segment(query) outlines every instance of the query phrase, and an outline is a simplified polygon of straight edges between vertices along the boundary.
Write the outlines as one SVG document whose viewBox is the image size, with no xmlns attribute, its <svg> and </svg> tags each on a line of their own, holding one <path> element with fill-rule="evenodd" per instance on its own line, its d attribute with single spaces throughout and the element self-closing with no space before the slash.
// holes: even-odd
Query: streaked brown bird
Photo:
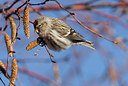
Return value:
<svg viewBox="0 0 128 86">
<path fill-rule="evenodd" d="M 72 28 L 64 22 L 63 21 L 56 18 L 48 17 L 43 17 L 45 16 L 41 17 L 40 17 L 35 20 L 33 24 L 34 24 L 35 31 L 39 36 L 39 37 L 43 38 L 46 43 L 47 47 L 52 50 L 55 51 L 60 51 L 64 49 L 71 47 L 69 46 L 78 45 L 83 45 L 89 47 L 93 49 L 96 49 L 93 47 L 94 43 L 83 39 L 85 38 L 77 32 Z"/>
</svg>

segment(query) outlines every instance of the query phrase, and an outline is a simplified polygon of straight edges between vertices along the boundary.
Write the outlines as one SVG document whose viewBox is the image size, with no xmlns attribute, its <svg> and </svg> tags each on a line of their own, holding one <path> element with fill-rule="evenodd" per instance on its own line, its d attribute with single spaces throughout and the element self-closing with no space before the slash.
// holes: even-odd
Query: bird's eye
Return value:
<svg viewBox="0 0 128 86">
<path fill-rule="evenodd" d="M 41 27 L 42 25 L 41 24 L 37 27 Z"/>
<path fill-rule="evenodd" d="M 36 20 L 33 22 L 34 28 L 36 28 L 36 26 L 38 23 Z"/>
</svg>

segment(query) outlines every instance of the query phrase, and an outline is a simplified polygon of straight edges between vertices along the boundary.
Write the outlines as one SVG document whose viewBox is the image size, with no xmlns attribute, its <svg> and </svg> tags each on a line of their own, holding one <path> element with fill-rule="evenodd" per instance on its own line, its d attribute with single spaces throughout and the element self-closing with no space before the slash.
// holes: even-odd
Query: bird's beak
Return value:
<svg viewBox="0 0 128 86">
<path fill-rule="evenodd" d="M 34 33 L 38 33 L 38 29 L 35 29 Z"/>
</svg>

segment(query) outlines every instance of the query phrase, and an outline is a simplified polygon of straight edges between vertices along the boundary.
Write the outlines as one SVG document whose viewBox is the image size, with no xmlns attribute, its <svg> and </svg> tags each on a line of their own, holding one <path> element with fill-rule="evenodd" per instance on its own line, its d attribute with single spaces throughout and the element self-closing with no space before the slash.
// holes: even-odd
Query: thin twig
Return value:
<svg viewBox="0 0 128 86">
<path fill-rule="evenodd" d="M 20 29 L 21 23 L 21 16 L 19 12 L 18 15 L 17 15 L 19 20 L 19 24 L 17 28 L 16 34 L 16 38 L 17 37 L 19 29 Z"/>
<path fill-rule="evenodd" d="M 10 79 L 10 77 L 8 75 L 7 70 L 8 72 L 9 63 L 9 59 L 10 55 L 8 53 L 7 64 L 6 69 L 6 73 L 5 74 L 8 79 Z"/>
<path fill-rule="evenodd" d="M 17 14 L 18 11 L 19 13 L 19 9 L 20 9 L 30 1 L 31 0 L 28 0 L 20 6 L 14 11 L 7 16 L 6 17 L 7 20 L 9 16 L 10 17 L 12 14 Z"/>
<path fill-rule="evenodd" d="M 29 3 L 27 4 L 32 5 L 42 5 L 47 4 L 45 3 L 49 1 L 47 0 L 43 1 L 45 2 L 35 4 Z"/>
<path fill-rule="evenodd" d="M 1 80 L 1 76 L 0 79 L 4 86 L 6 86 L 2 79 Z"/>
<path fill-rule="evenodd" d="M 6 24 L 3 30 L 0 34 L 0 35 L 4 33 L 5 32 L 7 27 L 8 27 L 8 22 L 9 20 L 7 18 Z"/>
<path fill-rule="evenodd" d="M 99 36 L 100 37 L 101 37 L 109 41 L 114 43 L 115 44 L 119 44 L 115 41 L 113 41 L 109 39 L 98 33 L 94 31 L 86 26 L 82 24 L 82 22 L 78 20 L 75 16 L 75 13 L 73 13 L 64 8 L 57 0 L 54 1 L 63 9 L 69 13 L 71 14 L 69 15 L 72 15 L 75 20 L 82 26 L 91 32 Z"/>
<path fill-rule="evenodd" d="M 59 84 L 52 80 L 42 75 L 40 75 L 34 72 L 30 71 L 27 69 L 18 67 L 18 71 L 27 75 L 35 78 L 47 83 L 51 84 L 53 86 L 61 86 Z"/>
</svg>

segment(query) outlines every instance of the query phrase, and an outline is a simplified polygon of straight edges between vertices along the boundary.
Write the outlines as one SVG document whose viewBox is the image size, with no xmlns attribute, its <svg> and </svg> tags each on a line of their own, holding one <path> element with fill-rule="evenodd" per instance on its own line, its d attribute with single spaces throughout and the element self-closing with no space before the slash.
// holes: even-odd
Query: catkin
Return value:
<svg viewBox="0 0 128 86">
<path fill-rule="evenodd" d="M 27 5 L 24 10 L 23 17 L 23 22 L 24 28 L 24 32 L 27 38 L 29 38 L 30 34 L 29 29 L 29 9 Z"/>
<path fill-rule="evenodd" d="M 116 82 L 118 80 L 119 76 L 113 64 L 110 64 L 109 71 L 108 70 L 108 75 L 110 78 L 112 82 Z"/>
<path fill-rule="evenodd" d="M 13 54 L 13 53 L 9 51 L 13 51 L 13 46 L 11 44 L 11 40 L 8 34 L 6 32 L 5 35 L 5 41 L 9 55 L 10 56 L 14 55 Z"/>
<path fill-rule="evenodd" d="M 12 62 L 12 66 L 11 69 L 12 67 L 11 74 L 11 78 L 9 86 L 13 86 L 17 76 L 18 70 L 17 60 L 14 58 Z"/>
<path fill-rule="evenodd" d="M 16 25 L 14 19 L 11 17 L 9 17 L 9 19 L 11 27 L 11 33 L 12 41 L 14 41 L 16 37 Z"/>
<path fill-rule="evenodd" d="M 54 76 L 57 80 L 59 76 L 58 71 L 58 65 L 56 64 L 54 64 L 53 68 L 54 72 Z"/>
<path fill-rule="evenodd" d="M 53 66 L 54 76 L 57 81 L 57 82 L 61 82 L 61 80 L 59 74 L 59 69 L 58 64 L 54 64 Z"/>
<path fill-rule="evenodd" d="M 30 42 L 26 48 L 26 50 L 30 50 L 37 46 L 38 45 L 40 44 L 36 41 L 38 40 L 35 40 L 31 42 L 31 44 Z"/>
<path fill-rule="evenodd" d="M 2 61 L 0 59 L 0 69 L 5 76 L 6 71 L 5 68 L 5 67 Z"/>
</svg>

